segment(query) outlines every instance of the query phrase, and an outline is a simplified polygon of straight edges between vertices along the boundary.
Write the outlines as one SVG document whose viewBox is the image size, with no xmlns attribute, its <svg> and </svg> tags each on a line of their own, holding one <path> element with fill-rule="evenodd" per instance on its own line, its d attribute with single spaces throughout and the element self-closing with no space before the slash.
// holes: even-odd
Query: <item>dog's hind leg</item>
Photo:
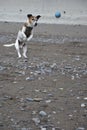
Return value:
<svg viewBox="0 0 87 130">
<path fill-rule="evenodd" d="M 27 51 L 27 46 L 24 42 L 23 47 L 23 55 L 26 59 L 27 57 L 26 55 Z"/>
<path fill-rule="evenodd" d="M 20 49 L 18 40 L 16 40 L 15 47 L 17 51 L 19 59 L 20 57 L 21 59 Z"/>
</svg>

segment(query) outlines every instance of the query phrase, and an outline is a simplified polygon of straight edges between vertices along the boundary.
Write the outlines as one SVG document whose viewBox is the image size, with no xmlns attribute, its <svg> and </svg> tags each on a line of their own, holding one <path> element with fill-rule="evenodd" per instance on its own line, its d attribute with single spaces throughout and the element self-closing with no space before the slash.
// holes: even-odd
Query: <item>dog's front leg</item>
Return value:
<svg viewBox="0 0 87 130">
<path fill-rule="evenodd" d="M 32 39 L 33 35 L 32 33 L 28 39 L 27 37 L 27 41 L 30 41 Z"/>
<path fill-rule="evenodd" d="M 20 50 L 19 45 L 18 39 L 17 41 L 16 39 L 15 47 L 17 51 L 19 59 L 20 58 L 21 58 Z"/>
</svg>

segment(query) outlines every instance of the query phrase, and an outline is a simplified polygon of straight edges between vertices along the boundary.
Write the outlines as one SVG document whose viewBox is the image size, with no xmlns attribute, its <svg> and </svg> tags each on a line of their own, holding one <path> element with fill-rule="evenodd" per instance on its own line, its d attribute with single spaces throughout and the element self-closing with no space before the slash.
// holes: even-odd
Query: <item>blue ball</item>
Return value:
<svg viewBox="0 0 87 130">
<path fill-rule="evenodd" d="M 58 10 L 55 14 L 56 19 L 57 18 L 61 17 L 61 14 Z"/>
</svg>

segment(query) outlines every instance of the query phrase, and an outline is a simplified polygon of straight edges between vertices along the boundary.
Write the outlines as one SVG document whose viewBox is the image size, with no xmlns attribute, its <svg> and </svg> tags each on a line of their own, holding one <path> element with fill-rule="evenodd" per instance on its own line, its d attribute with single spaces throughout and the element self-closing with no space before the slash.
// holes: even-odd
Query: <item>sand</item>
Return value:
<svg viewBox="0 0 87 130">
<path fill-rule="evenodd" d="M 45 128 L 47 130 L 86 130 L 87 128 L 87 86 L 87 30 L 87 26 L 83 25 L 66 25 L 44 24 L 38 24 L 34 31 L 34 36 L 32 40 L 28 44 L 28 58 L 26 61 L 24 58 L 18 59 L 16 51 L 14 47 L 9 48 L 3 47 L 3 44 L 11 43 L 15 41 L 17 33 L 22 24 L 23 23 L 15 23 L 1 22 L 0 25 L 0 130 L 44 130 L 41 128 Z M 40 115 L 41 111 L 46 114 Z"/>
<path fill-rule="evenodd" d="M 87 0 L 61 0 L 44 0 L 8 0 L 9 1 L 4 0 L 2 1 L 0 0 L 0 60 L 0 130 L 87 130 Z M 3 44 L 7 44 L 15 42 L 18 30 L 20 29 L 23 23 L 26 19 L 26 15 L 29 13 L 36 15 L 40 14 L 42 16 L 37 27 L 34 30 L 34 36 L 32 40 L 28 43 L 28 52 L 27 54 L 28 58 L 27 60 L 23 58 L 19 59 L 18 60 L 16 51 L 14 47 L 8 48 L 4 47 Z M 55 15 L 56 10 L 61 12 L 61 18 L 57 19 Z"/>
</svg>

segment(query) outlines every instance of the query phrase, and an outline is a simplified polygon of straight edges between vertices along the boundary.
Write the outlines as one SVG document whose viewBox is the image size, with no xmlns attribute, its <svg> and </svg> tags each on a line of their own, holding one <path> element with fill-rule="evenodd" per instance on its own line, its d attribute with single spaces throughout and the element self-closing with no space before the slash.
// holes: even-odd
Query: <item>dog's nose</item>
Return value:
<svg viewBox="0 0 87 130">
<path fill-rule="evenodd" d="M 36 22 L 34 26 L 37 26 L 37 24 Z"/>
</svg>

